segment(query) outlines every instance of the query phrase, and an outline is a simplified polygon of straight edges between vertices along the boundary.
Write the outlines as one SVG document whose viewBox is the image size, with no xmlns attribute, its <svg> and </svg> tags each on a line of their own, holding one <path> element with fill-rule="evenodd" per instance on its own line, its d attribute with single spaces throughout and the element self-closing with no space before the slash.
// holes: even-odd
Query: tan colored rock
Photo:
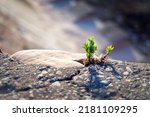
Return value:
<svg viewBox="0 0 150 117">
<path fill-rule="evenodd" d="M 86 58 L 85 54 L 79 53 L 71 53 L 66 51 L 54 50 L 42 50 L 34 49 L 32 50 L 25 50 L 14 53 L 11 57 L 15 58 L 21 62 L 25 63 L 26 64 L 35 64 L 48 65 L 58 68 L 62 68 L 79 67 L 83 67 L 85 66 L 76 61 L 78 60 Z"/>
</svg>

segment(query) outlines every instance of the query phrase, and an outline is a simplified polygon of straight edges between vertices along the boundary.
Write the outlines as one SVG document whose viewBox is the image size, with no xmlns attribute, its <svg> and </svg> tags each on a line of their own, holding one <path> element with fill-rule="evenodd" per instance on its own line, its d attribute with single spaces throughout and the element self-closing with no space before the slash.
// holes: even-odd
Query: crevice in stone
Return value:
<svg viewBox="0 0 150 117">
<path fill-rule="evenodd" d="M 29 87 L 22 87 L 18 89 L 17 88 L 15 92 L 21 92 L 28 91 L 33 88 Z"/>
<path fill-rule="evenodd" d="M 57 81 L 63 82 L 64 81 L 69 81 L 73 79 L 73 77 L 79 74 L 80 74 L 80 70 L 78 68 L 78 70 L 74 72 L 74 73 L 69 76 L 64 77 L 66 78 L 60 79 L 51 80 L 49 83 L 53 83 Z M 17 89 L 16 90 L 15 92 L 23 92 L 35 89 L 39 89 L 47 87 L 49 84 L 47 85 L 38 86 L 32 87 L 25 87 Z"/>
<path fill-rule="evenodd" d="M 60 82 L 64 81 L 68 81 L 73 80 L 73 77 L 79 75 L 80 74 L 80 70 L 79 69 L 72 74 L 63 78 L 64 79 L 58 79 L 60 78 L 50 81 L 50 83 L 53 83 L 57 81 L 62 81 Z"/>
</svg>

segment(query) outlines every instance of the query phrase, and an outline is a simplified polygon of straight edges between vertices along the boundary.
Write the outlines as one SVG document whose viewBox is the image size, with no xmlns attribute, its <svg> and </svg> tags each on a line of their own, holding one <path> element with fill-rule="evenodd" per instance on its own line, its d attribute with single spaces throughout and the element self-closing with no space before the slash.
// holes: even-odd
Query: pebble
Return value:
<svg viewBox="0 0 150 117">
<path fill-rule="evenodd" d="M 37 75 L 37 73 L 33 73 L 33 75 Z"/>
<path fill-rule="evenodd" d="M 127 66 L 126 69 L 129 73 L 132 73 L 133 72 L 131 68 Z"/>
<path fill-rule="evenodd" d="M 73 80 L 75 80 L 75 81 L 79 79 L 76 75 L 75 77 L 74 75 Z"/>
<path fill-rule="evenodd" d="M 97 78 L 104 78 L 104 75 L 96 75 Z"/>
<path fill-rule="evenodd" d="M 53 83 L 52 82 L 52 86 L 57 86 L 58 87 L 62 85 L 59 83 L 61 82 L 57 81 Z"/>
<path fill-rule="evenodd" d="M 44 75 L 48 73 L 46 70 L 44 70 L 40 73 Z"/>
<path fill-rule="evenodd" d="M 42 84 L 44 82 L 40 80 L 39 79 L 38 84 Z"/>
<path fill-rule="evenodd" d="M 18 96 L 17 95 L 13 95 L 12 98 L 13 99 L 18 99 Z"/>
<path fill-rule="evenodd" d="M 111 80 L 115 78 L 113 77 L 106 77 L 107 80 Z"/>
<path fill-rule="evenodd" d="M 9 82 L 11 78 L 10 77 L 6 77 L 0 80 L 4 83 L 8 83 Z"/>
<path fill-rule="evenodd" d="M 125 76 L 128 76 L 130 74 L 128 73 L 130 72 L 127 71 L 123 72 L 124 77 Z"/>
<path fill-rule="evenodd" d="M 49 83 L 50 82 L 46 81 L 45 80 L 44 85 L 48 85 Z"/>
<path fill-rule="evenodd" d="M 33 92 L 34 91 L 29 91 L 29 97 L 33 98 L 34 97 Z"/>
<path fill-rule="evenodd" d="M 111 84 L 109 83 L 112 81 L 107 80 L 103 80 L 99 82 L 105 85 Z"/>
<path fill-rule="evenodd" d="M 83 79 L 83 76 L 78 76 L 79 79 Z"/>
<path fill-rule="evenodd" d="M 136 80 L 141 80 L 141 77 L 137 77 L 139 78 L 136 78 Z"/>
<path fill-rule="evenodd" d="M 111 83 L 110 82 L 109 87 L 113 87 L 113 84 Z"/>
<path fill-rule="evenodd" d="M 145 83 L 143 83 L 142 86 L 145 87 L 148 85 Z"/>
<path fill-rule="evenodd" d="M 98 71 L 99 74 L 104 75 L 104 73 L 100 71 Z"/>
<path fill-rule="evenodd" d="M 110 72 L 113 70 L 112 68 L 108 67 L 105 69 L 105 71 Z"/>
<path fill-rule="evenodd" d="M 145 91 L 145 88 L 143 88 L 140 90 L 141 92 Z"/>
<path fill-rule="evenodd" d="M 4 63 L 3 66 L 8 66 L 9 64 L 8 63 Z"/>
<path fill-rule="evenodd" d="M 77 94 L 79 92 L 77 90 L 73 90 L 73 94 Z"/>
<path fill-rule="evenodd" d="M 140 76 L 138 75 L 134 75 L 135 78 L 138 78 Z"/>
<path fill-rule="evenodd" d="M 63 73 L 61 71 L 57 71 L 56 73 L 57 75 L 61 75 Z"/>
<path fill-rule="evenodd" d="M 48 74 L 49 77 L 54 77 L 54 74 Z"/>
<path fill-rule="evenodd" d="M 0 67 L 1 70 L 5 68 L 4 67 Z"/>
<path fill-rule="evenodd" d="M 75 87 L 78 87 L 78 85 L 76 84 L 72 85 Z"/>
<path fill-rule="evenodd" d="M 6 76 L 10 75 L 9 71 L 5 72 L 4 76 Z"/>
<path fill-rule="evenodd" d="M 42 78 L 43 76 L 43 74 L 40 74 L 36 77 L 38 78 Z"/>
<path fill-rule="evenodd" d="M 80 92 L 83 93 L 87 91 L 85 89 L 81 89 Z"/>
<path fill-rule="evenodd" d="M 126 79 L 126 82 L 131 82 L 131 79 Z"/>
</svg>

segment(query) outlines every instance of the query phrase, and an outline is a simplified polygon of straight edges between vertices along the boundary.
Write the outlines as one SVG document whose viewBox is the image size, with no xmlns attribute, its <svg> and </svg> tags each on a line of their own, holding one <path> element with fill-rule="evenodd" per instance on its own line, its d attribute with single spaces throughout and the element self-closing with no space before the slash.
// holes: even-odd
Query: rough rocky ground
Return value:
<svg viewBox="0 0 150 117">
<path fill-rule="evenodd" d="M 147 100 L 150 99 L 150 64 L 138 63 L 132 63 L 117 61 L 109 61 L 109 63 L 102 66 L 98 65 L 92 65 L 88 67 L 78 68 L 70 68 L 60 69 L 49 66 L 35 65 L 27 65 L 20 63 L 15 59 L 11 58 L 7 55 L 0 53 L 0 99 L 52 99 L 50 100 L 63 99 L 68 100 L 77 99 L 82 100 L 87 99 L 91 100 L 98 99 L 96 100 L 107 99 L 125 99 L 129 100 L 134 99 L 143 99 Z"/>
</svg>

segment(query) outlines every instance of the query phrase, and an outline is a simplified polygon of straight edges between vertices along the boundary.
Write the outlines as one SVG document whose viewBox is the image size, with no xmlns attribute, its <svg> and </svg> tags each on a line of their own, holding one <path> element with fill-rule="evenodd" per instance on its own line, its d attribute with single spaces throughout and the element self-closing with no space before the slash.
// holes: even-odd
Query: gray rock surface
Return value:
<svg viewBox="0 0 150 117">
<path fill-rule="evenodd" d="M 56 100 L 56 99 L 63 100 L 73 99 L 78 100 L 87 100 L 116 99 L 114 100 L 121 99 L 141 99 L 146 100 L 150 99 L 150 64 L 138 63 L 133 63 L 117 61 L 114 60 L 108 61 L 108 63 L 104 65 L 91 65 L 87 67 L 83 67 L 81 68 L 77 67 L 67 68 L 58 68 L 48 65 L 24 64 L 15 59 L 13 59 L 8 56 L 4 54 L 0 54 L 0 100 L 6 99 L 21 100 L 43 99 Z M 108 67 L 112 67 L 112 71 L 107 71 Z M 126 71 L 129 72 L 129 75 L 122 74 Z M 129 71 L 132 70 L 132 72 Z"/>
</svg>

